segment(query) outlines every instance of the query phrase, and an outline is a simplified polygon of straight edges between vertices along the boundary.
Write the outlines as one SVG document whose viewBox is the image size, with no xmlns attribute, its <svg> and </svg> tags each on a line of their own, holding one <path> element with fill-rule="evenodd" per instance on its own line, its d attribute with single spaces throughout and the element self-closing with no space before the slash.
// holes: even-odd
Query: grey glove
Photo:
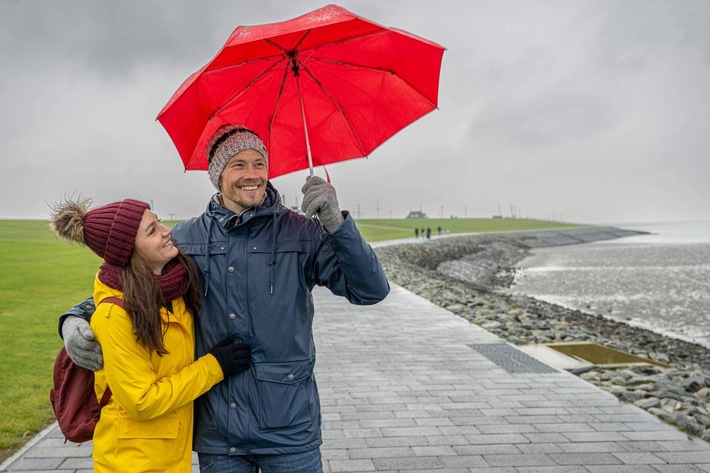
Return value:
<svg viewBox="0 0 710 473">
<path fill-rule="evenodd" d="M 311 217 L 316 214 L 326 230 L 331 233 L 337 230 L 341 224 L 343 220 L 337 199 L 336 192 L 333 186 L 318 176 L 309 176 L 301 190 L 304 194 L 304 196 L 301 208 L 307 217 Z"/>
<path fill-rule="evenodd" d="M 98 371 L 103 365 L 102 349 L 100 345 L 95 339 L 94 334 L 88 322 L 80 317 L 74 316 L 69 316 L 64 321 L 62 327 L 62 334 L 67 353 L 74 363 L 92 371 Z"/>
</svg>

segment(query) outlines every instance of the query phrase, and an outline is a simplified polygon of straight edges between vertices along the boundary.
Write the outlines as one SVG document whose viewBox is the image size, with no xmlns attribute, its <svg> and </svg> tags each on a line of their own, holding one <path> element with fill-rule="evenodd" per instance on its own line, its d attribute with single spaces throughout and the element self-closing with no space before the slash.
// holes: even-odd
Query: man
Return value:
<svg viewBox="0 0 710 473">
<path fill-rule="evenodd" d="M 321 418 L 319 397 L 314 377 L 315 347 L 312 334 L 313 310 L 312 288 L 316 285 L 328 287 L 332 292 L 360 305 L 374 304 L 385 298 L 389 291 L 389 285 L 375 254 L 359 233 L 349 213 L 340 211 L 334 187 L 317 177 L 309 177 L 303 188 L 302 216 L 284 207 L 277 192 L 268 181 L 268 156 L 261 138 L 243 126 L 226 126 L 218 130 L 208 146 L 210 180 L 219 191 L 211 200 L 206 211 L 200 216 L 174 226 L 173 237 L 180 249 L 193 257 L 202 275 L 204 294 L 201 315 L 196 318 L 196 357 L 205 354 L 209 348 L 230 335 L 251 345 L 251 368 L 218 385 L 196 401 L 194 449 L 198 454 L 202 473 L 227 471 L 234 472 L 283 472 L 302 473 L 321 472 Z M 100 366 L 100 352 L 83 318 L 90 317 L 91 301 L 84 301 L 60 319 L 60 329 L 69 353 L 76 362 L 94 369 Z M 306 218 L 317 214 L 318 220 Z"/>
</svg>

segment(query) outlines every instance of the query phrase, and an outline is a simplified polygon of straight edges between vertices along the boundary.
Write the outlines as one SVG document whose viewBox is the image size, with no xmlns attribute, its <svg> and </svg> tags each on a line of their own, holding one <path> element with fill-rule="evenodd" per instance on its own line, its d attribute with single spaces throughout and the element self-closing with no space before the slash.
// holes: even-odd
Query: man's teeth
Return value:
<svg viewBox="0 0 710 473">
<path fill-rule="evenodd" d="M 245 191 L 250 191 L 258 189 L 258 186 L 244 186 L 240 188 Z"/>
</svg>

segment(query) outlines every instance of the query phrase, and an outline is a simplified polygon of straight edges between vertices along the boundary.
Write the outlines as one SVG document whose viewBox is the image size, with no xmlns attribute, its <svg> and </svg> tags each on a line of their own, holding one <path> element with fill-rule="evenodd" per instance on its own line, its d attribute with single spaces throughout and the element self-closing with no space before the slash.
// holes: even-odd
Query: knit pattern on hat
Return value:
<svg viewBox="0 0 710 473">
<path fill-rule="evenodd" d="M 226 125 L 219 128 L 210 141 L 207 147 L 207 154 L 210 158 L 208 171 L 209 179 L 219 191 L 219 179 L 224 168 L 231 158 L 239 152 L 249 149 L 255 150 L 264 156 L 268 164 L 268 154 L 264 144 L 260 137 L 253 131 L 241 125 Z M 226 135 L 230 135 L 223 140 L 220 139 Z"/>
<path fill-rule="evenodd" d="M 99 256 L 109 263 L 121 267 L 127 266 L 132 255 L 139 226 L 145 211 L 151 208 L 147 203 L 131 199 L 105 205 L 87 212 L 84 221 L 84 239 L 87 246 Z"/>
</svg>

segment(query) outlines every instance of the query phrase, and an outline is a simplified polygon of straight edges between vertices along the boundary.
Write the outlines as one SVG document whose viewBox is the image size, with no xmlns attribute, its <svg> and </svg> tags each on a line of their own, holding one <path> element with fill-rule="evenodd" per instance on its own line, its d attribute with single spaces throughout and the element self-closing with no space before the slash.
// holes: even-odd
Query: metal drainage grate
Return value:
<svg viewBox="0 0 710 473">
<path fill-rule="evenodd" d="M 510 373 L 555 373 L 557 370 L 545 364 L 507 344 L 501 343 L 493 344 L 473 344 L 469 346 L 480 353 L 493 362 Z"/>
</svg>

